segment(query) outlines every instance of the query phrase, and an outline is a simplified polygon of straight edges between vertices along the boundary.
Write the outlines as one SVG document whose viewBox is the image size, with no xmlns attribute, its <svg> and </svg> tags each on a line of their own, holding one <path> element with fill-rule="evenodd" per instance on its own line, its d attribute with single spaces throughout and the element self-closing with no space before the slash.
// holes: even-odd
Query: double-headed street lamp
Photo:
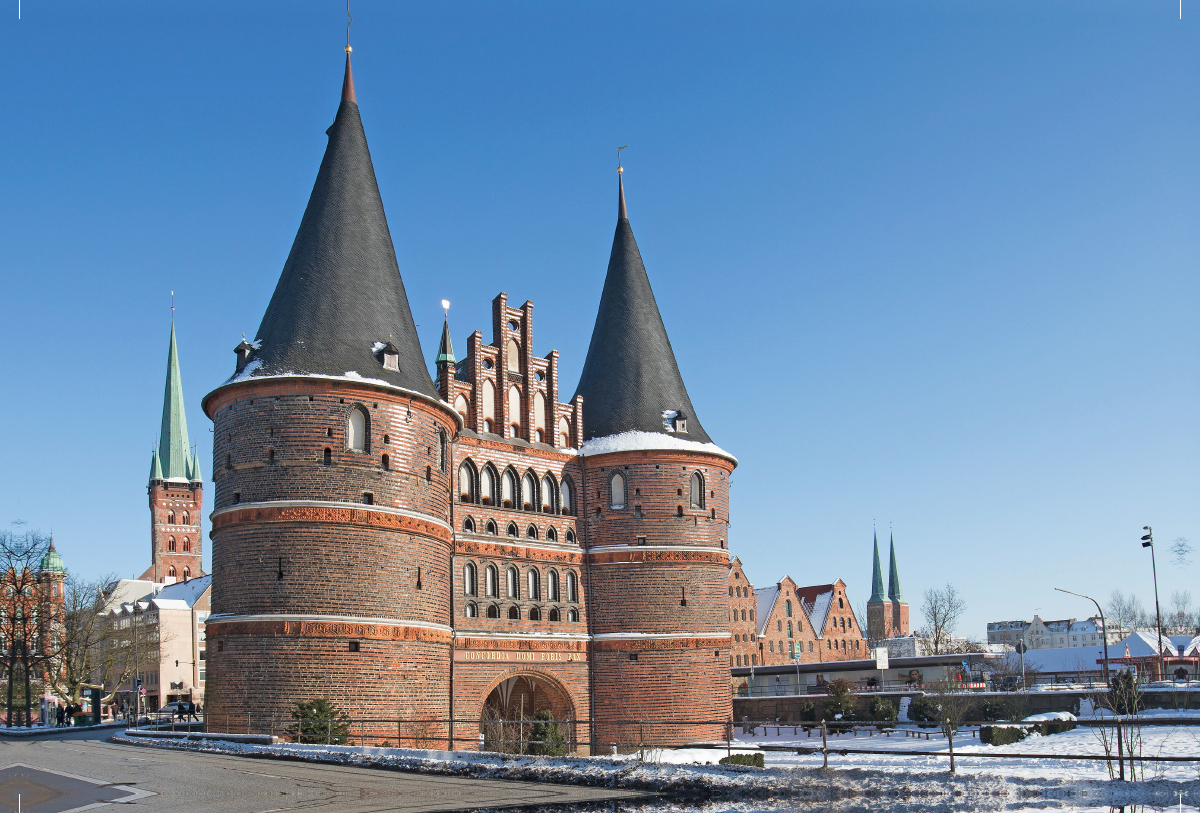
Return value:
<svg viewBox="0 0 1200 813">
<path fill-rule="evenodd" d="M 1099 613 L 1101 621 L 1104 658 L 1104 666 L 1103 673 L 1106 686 L 1110 686 L 1109 665 L 1109 655 L 1107 643 L 1107 635 L 1106 624 L 1102 610 L 1095 598 L 1060 588 L 1053 588 L 1057 591 L 1073 595 L 1093 601 Z"/>
<path fill-rule="evenodd" d="M 1160 665 L 1159 680 L 1165 680 L 1165 663 L 1163 651 L 1163 639 L 1157 585 L 1156 569 L 1152 530 L 1151 526 L 1144 526 L 1143 530 L 1147 532 L 1141 539 L 1143 548 L 1150 548 L 1152 555 L 1152 570 L 1154 578 L 1155 601 L 1156 607 L 1156 624 L 1158 639 L 1158 650 Z"/>
</svg>

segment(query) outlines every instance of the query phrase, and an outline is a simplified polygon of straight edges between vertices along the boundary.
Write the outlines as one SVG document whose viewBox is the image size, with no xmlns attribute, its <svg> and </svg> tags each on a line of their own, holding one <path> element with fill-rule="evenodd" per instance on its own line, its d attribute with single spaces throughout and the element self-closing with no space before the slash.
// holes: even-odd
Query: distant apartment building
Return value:
<svg viewBox="0 0 1200 813">
<path fill-rule="evenodd" d="M 1103 644 L 1102 624 L 1099 616 L 1080 620 L 1074 619 L 1044 620 L 1035 615 L 1032 621 L 1010 621 L 992 622 L 987 625 L 987 643 L 992 644 L 1001 644 L 1015 647 L 1017 643 L 1024 643 L 1027 649 L 1034 650 L 1095 646 Z M 1107 632 L 1109 645 L 1121 641 L 1121 635 L 1110 627 Z"/>
</svg>

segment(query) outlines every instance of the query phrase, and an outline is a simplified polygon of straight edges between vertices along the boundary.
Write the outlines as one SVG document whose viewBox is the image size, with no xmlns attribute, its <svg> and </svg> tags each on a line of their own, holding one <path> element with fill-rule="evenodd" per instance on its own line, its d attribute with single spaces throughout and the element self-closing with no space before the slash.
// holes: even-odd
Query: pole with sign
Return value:
<svg viewBox="0 0 1200 813">
<path fill-rule="evenodd" d="M 887 647 L 877 647 L 874 652 L 875 656 L 876 668 L 881 672 L 880 679 L 880 690 L 882 691 L 885 687 L 885 672 L 889 666 L 889 653 Z"/>
</svg>

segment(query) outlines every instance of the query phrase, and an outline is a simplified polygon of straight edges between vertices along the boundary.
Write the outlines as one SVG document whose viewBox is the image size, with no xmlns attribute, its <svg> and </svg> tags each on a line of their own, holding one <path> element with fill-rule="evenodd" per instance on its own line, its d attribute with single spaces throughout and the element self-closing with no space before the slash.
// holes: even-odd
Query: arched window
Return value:
<svg viewBox="0 0 1200 813">
<path fill-rule="evenodd" d="M 689 479 L 690 501 L 690 507 L 694 509 L 704 509 L 704 482 L 701 473 L 697 471 L 692 473 Z"/>
<path fill-rule="evenodd" d="M 191 575 L 190 571 L 190 567 L 185 566 L 183 572 L 183 578 L 185 581 L 189 579 Z"/>
<path fill-rule="evenodd" d="M 508 613 L 508 618 L 511 620 L 520 620 L 520 612 L 518 606 L 510 606 Z"/>
<path fill-rule="evenodd" d="M 487 617 L 494 619 L 500 619 L 500 614 L 499 608 L 496 604 L 491 604 L 487 609 Z"/>
<path fill-rule="evenodd" d="M 572 608 L 568 610 L 567 617 L 568 622 L 578 622 L 578 611 Z"/>
<path fill-rule="evenodd" d="M 844 607 L 843 599 L 839 597 L 838 602 L 839 609 L 845 608 Z"/>
<path fill-rule="evenodd" d="M 551 570 L 548 575 L 548 579 L 549 601 L 560 601 L 559 578 L 557 571 Z"/>
<path fill-rule="evenodd" d="M 460 501 L 464 503 L 471 503 L 475 502 L 475 481 L 473 467 L 469 461 L 465 461 L 459 468 L 458 481 Z"/>
<path fill-rule="evenodd" d="M 548 541 L 555 542 L 557 541 L 557 533 L 554 527 L 552 526 L 547 528 L 546 534 L 546 538 Z"/>
<path fill-rule="evenodd" d="M 482 397 L 483 428 L 485 432 L 494 433 L 496 399 L 495 389 L 492 379 L 485 379 L 483 384 Z"/>
<path fill-rule="evenodd" d="M 460 393 L 456 398 L 454 404 L 455 411 L 458 412 L 465 422 L 467 421 L 469 413 L 469 403 L 465 396 Z"/>
<path fill-rule="evenodd" d="M 348 451 L 363 452 L 367 451 L 368 418 L 364 409 L 357 405 L 350 410 L 347 421 L 346 446 Z"/>
<path fill-rule="evenodd" d="M 177 573 L 176 569 L 173 565 L 169 567 L 168 576 L 173 579 L 177 577 Z"/>
<path fill-rule="evenodd" d="M 734 596 L 734 589 L 733 587 L 729 587 L 729 596 L 732 597 Z"/>
<path fill-rule="evenodd" d="M 169 511 L 167 515 L 167 524 L 172 525 L 176 525 L 176 516 L 174 511 Z"/>
<path fill-rule="evenodd" d="M 386 471 L 390 469 L 390 455 L 385 454 L 381 456 L 381 468 Z"/>
<path fill-rule="evenodd" d="M 532 621 L 540 620 L 541 618 L 540 611 L 538 607 L 530 608 L 528 615 L 528 619 Z"/>
<path fill-rule="evenodd" d="M 506 347 L 507 367 L 510 372 L 515 372 L 519 373 L 521 369 L 521 359 L 520 346 L 513 338 L 509 338 Z"/>
<path fill-rule="evenodd" d="M 496 496 L 497 487 L 495 471 L 489 465 L 483 469 L 481 479 L 482 503 L 485 505 L 497 505 Z"/>
<path fill-rule="evenodd" d="M 515 386 L 511 386 L 508 392 L 508 418 L 512 432 L 513 437 L 519 436 L 521 428 L 522 414 L 520 389 Z"/>
<path fill-rule="evenodd" d="M 519 575 L 516 568 L 511 567 L 506 570 L 506 593 L 507 597 L 515 600 L 520 598 L 519 587 Z"/>
<path fill-rule="evenodd" d="M 438 429 L 437 470 L 443 473 L 446 471 L 447 452 L 447 436 L 444 429 Z"/>
<path fill-rule="evenodd" d="M 464 532 L 472 533 L 476 532 L 476 526 L 474 521 L 472 517 L 466 517 L 463 524 L 463 528 Z"/>
<path fill-rule="evenodd" d="M 625 504 L 625 479 L 623 475 L 618 472 L 613 474 L 610 480 L 610 507 L 617 509 L 624 508 Z"/>
<path fill-rule="evenodd" d="M 573 603 L 578 602 L 577 577 L 573 571 L 568 571 L 566 578 L 566 600 Z"/>
<path fill-rule="evenodd" d="M 570 422 L 565 418 L 560 418 L 558 428 L 559 442 L 558 444 L 560 448 L 569 448 L 571 445 L 570 430 Z"/>
<path fill-rule="evenodd" d="M 530 539 L 538 539 L 538 530 L 536 526 L 530 524 L 526 531 L 526 537 Z"/>
<path fill-rule="evenodd" d="M 575 536 L 573 530 L 568 528 L 566 532 L 565 539 L 568 544 L 575 542 Z"/>
<path fill-rule="evenodd" d="M 785 600 L 785 606 L 786 616 L 790 618 L 792 615 L 792 605 L 790 600 Z"/>
<path fill-rule="evenodd" d="M 476 566 L 469 562 L 464 565 L 463 575 L 464 581 L 464 594 L 470 596 L 477 595 Z"/>
<path fill-rule="evenodd" d="M 569 479 L 562 479 L 560 490 L 560 510 L 563 515 L 573 515 L 573 488 Z"/>
<path fill-rule="evenodd" d="M 187 553 L 191 553 L 191 542 L 189 537 L 184 537 L 182 541 L 182 548 L 183 552 Z"/>
<path fill-rule="evenodd" d="M 560 619 L 560 614 L 558 608 L 550 608 L 548 615 L 548 620 L 551 622 L 558 622 Z"/>
<path fill-rule="evenodd" d="M 495 536 L 498 535 L 498 529 L 496 523 L 492 520 L 488 520 L 485 527 L 485 530 L 487 534 Z"/>
<path fill-rule="evenodd" d="M 511 470 L 506 470 L 502 476 L 502 482 L 501 505 L 507 508 L 515 507 L 516 481 L 515 476 Z"/>
<path fill-rule="evenodd" d="M 535 510 L 537 496 L 536 491 L 536 481 L 532 474 L 527 472 L 522 478 L 521 485 L 522 490 L 521 497 L 522 508 L 525 510 Z"/>
<path fill-rule="evenodd" d="M 469 618 L 475 618 L 478 616 L 478 612 L 477 605 L 472 602 L 466 604 L 465 609 L 465 616 Z"/>
<path fill-rule="evenodd" d="M 175 552 L 177 544 L 174 536 L 170 536 L 168 540 L 168 545 L 167 547 L 169 552 Z"/>
<path fill-rule="evenodd" d="M 540 573 L 536 568 L 532 568 L 527 572 L 528 590 L 527 598 L 535 601 L 541 599 L 540 582 Z"/>
<path fill-rule="evenodd" d="M 516 523 L 510 522 L 507 528 L 506 533 L 507 536 L 515 538 L 519 537 L 519 531 Z"/>
<path fill-rule="evenodd" d="M 541 509 L 543 513 L 553 513 L 554 509 L 554 494 L 555 490 L 553 478 L 548 474 L 542 478 Z"/>
<path fill-rule="evenodd" d="M 485 570 L 485 589 L 487 597 L 496 597 L 498 594 L 498 575 L 497 568 L 492 565 L 488 565 Z"/>
<path fill-rule="evenodd" d="M 540 391 L 536 391 L 534 397 L 534 428 L 540 437 L 539 440 L 544 438 L 546 405 L 546 400 L 544 394 Z"/>
</svg>

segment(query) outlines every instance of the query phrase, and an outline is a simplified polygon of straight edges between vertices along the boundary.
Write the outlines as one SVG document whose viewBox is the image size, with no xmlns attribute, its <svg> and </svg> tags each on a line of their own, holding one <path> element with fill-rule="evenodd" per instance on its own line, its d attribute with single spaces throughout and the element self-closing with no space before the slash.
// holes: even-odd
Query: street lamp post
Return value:
<svg viewBox="0 0 1200 813">
<path fill-rule="evenodd" d="M 1152 529 L 1149 525 L 1142 529 L 1148 532 L 1141 538 L 1143 548 L 1150 547 L 1152 555 L 1152 569 L 1154 581 L 1156 612 L 1156 624 L 1158 639 L 1158 649 L 1160 670 L 1159 679 L 1165 680 L 1165 663 L 1163 651 L 1163 641 L 1157 584 L 1155 557 L 1154 553 Z"/>
<path fill-rule="evenodd" d="M 1106 624 L 1102 609 L 1096 600 L 1091 597 L 1060 588 L 1053 588 L 1057 591 L 1083 598 L 1093 601 L 1100 615 L 1101 621 L 1104 658 L 1104 666 L 1103 673 L 1106 686 L 1110 686 L 1109 659 Z"/>
</svg>

